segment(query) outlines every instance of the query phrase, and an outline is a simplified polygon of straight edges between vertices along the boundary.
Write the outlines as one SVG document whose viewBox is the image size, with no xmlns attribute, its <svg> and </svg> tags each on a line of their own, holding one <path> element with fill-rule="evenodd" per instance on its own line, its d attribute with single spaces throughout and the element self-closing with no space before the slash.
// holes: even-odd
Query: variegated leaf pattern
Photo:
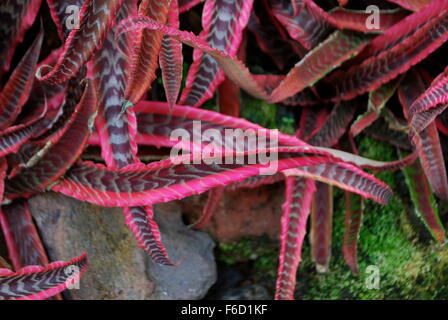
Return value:
<svg viewBox="0 0 448 320">
<path fill-rule="evenodd" d="M 73 23 L 73 27 L 77 27 L 74 20 L 76 18 L 81 18 L 75 16 L 78 11 L 82 7 L 85 0 L 47 0 L 48 6 L 50 10 L 51 15 L 58 29 L 59 36 L 63 40 L 67 39 L 71 31 L 70 27 L 71 27 Z"/>
<path fill-rule="evenodd" d="M 0 224 L 4 234 L 8 249 L 10 259 L 15 270 L 18 270 L 29 265 L 39 265 L 43 266 L 49 263 L 46 253 L 31 216 L 28 206 L 28 200 L 24 199 L 18 199 L 0 209 Z"/>
<path fill-rule="evenodd" d="M 44 67 L 38 69 L 36 75 L 39 81 L 45 81 L 51 84 L 58 84 L 63 83 L 75 76 L 78 72 L 91 57 L 98 46 L 101 46 L 114 22 L 117 12 L 124 0 L 85 0 L 80 13 L 80 28 L 72 30 L 65 42 L 63 52 L 54 68 L 49 69 Z"/>
<path fill-rule="evenodd" d="M 127 207 L 123 209 L 125 215 L 126 223 L 135 235 L 138 241 L 139 247 L 143 249 L 150 256 L 154 262 L 164 265 L 172 266 L 175 265 L 169 258 L 166 249 L 161 240 L 159 228 L 154 219 L 153 207 L 150 204 L 149 206 Z"/>
<path fill-rule="evenodd" d="M 2 157 L 12 153 L 18 152 L 20 148 L 36 134 L 42 127 L 42 122 L 39 118 L 29 123 L 15 126 L 14 126 L 7 129 L 0 133 L 0 157 Z"/>
<path fill-rule="evenodd" d="M 162 43 L 163 33 L 156 30 L 139 30 L 134 35 L 134 40 L 131 53 L 131 65 L 127 82 L 122 108 L 124 110 L 136 104 L 151 87 L 152 83 L 156 77 L 156 70 L 158 66 L 158 59 Z M 171 0 L 143 0 L 140 5 L 138 13 L 153 19 L 164 26 L 168 18 L 168 14 Z"/>
<path fill-rule="evenodd" d="M 288 31 L 291 37 L 301 43 L 305 48 L 310 49 L 314 48 L 330 34 L 334 29 L 330 22 L 326 17 L 326 13 L 311 0 L 273 0 L 271 3 L 273 13 Z"/>
<path fill-rule="evenodd" d="M 312 85 L 338 66 L 343 62 L 351 58 L 361 51 L 367 44 L 368 37 L 357 34 L 353 32 L 345 32 L 337 31 L 330 36 L 327 40 L 315 48 L 304 57 L 273 90 L 272 86 L 268 84 L 266 88 L 260 81 L 265 81 L 266 77 L 261 78 L 254 76 L 242 62 L 236 58 L 211 47 L 202 38 L 198 37 L 191 33 L 182 31 L 161 24 L 147 17 L 141 16 L 127 19 L 120 24 L 117 30 L 116 38 L 121 37 L 124 33 L 142 29 L 159 30 L 168 35 L 213 57 L 227 76 L 242 88 L 255 97 L 273 102 L 277 102 L 291 97 Z M 303 79 L 297 82 L 297 76 L 303 72 Z M 328 61 L 329 65 L 323 63 L 323 61 Z"/>
<path fill-rule="evenodd" d="M 331 147 L 335 145 L 339 140 L 345 132 L 346 128 L 352 120 L 356 111 L 358 105 L 358 101 L 354 100 L 349 102 L 342 102 L 335 106 L 330 114 L 327 118 L 324 125 L 310 138 L 306 140 L 309 144 L 318 146 L 327 147 Z"/>
<path fill-rule="evenodd" d="M 253 0 L 206 0 L 203 11 L 202 20 L 203 30 L 200 36 L 203 39 L 213 48 L 231 56 L 235 56 L 242 38 L 242 32 L 248 21 L 253 2 Z M 213 57 L 195 48 L 194 55 L 194 61 L 190 68 L 186 82 L 186 87 L 182 94 L 180 101 L 181 104 L 192 106 L 200 106 L 203 102 L 212 97 L 213 93 L 224 78 L 224 74 Z"/>
<path fill-rule="evenodd" d="M 324 125 L 329 115 L 328 109 L 324 107 L 315 106 L 317 107 L 308 107 L 302 109 L 300 118 L 299 127 L 296 133 L 297 137 L 303 140 L 308 140 L 318 132 Z"/>
<path fill-rule="evenodd" d="M 428 127 L 421 132 L 418 136 L 414 136 L 413 142 L 417 150 L 422 165 L 433 190 L 438 196 L 444 199 L 448 199 L 448 178 L 446 172 L 446 168 L 436 124 L 432 122 Z M 403 82 L 399 89 L 399 96 L 403 109 L 404 116 L 409 119 L 409 112 L 413 103 L 425 89 L 429 85 L 429 81 L 425 81 L 422 73 L 415 70 L 411 70 Z"/>
<path fill-rule="evenodd" d="M 233 161 L 234 155 L 227 154 L 213 157 L 203 158 L 189 154 L 160 161 L 146 166 L 138 165 L 120 170 L 113 170 L 97 164 L 89 163 L 77 163 L 66 173 L 65 178 L 51 189 L 69 196 L 103 206 L 136 206 L 149 205 L 160 202 L 165 202 L 204 192 L 212 188 L 224 186 L 267 172 L 288 170 L 293 175 L 305 175 L 331 183 L 379 202 L 386 203 L 392 194 L 390 189 L 372 176 L 353 166 L 339 161 L 326 152 L 308 147 L 282 147 L 270 149 L 245 152 L 239 155 L 242 159 L 233 164 L 225 164 Z M 272 152 L 278 156 L 278 160 L 263 164 L 263 155 Z"/>
<path fill-rule="evenodd" d="M 121 38 L 121 44 L 114 44 L 114 30 L 113 28 L 104 42 L 102 49 L 94 55 L 94 81 L 99 97 L 99 114 L 97 118 L 97 128 L 101 140 L 102 156 L 108 166 L 112 168 L 121 168 L 138 161 L 137 156 L 137 145 L 135 140 L 136 130 L 136 118 L 133 110 L 128 110 L 124 113 L 121 112 L 121 100 L 125 91 L 127 74 L 130 69 L 128 58 L 120 51 L 119 47 L 127 48 L 129 39 Z M 157 225 L 153 218 L 153 209 L 150 205 L 146 207 L 125 207 L 123 210 L 127 224 L 137 238 L 139 246 L 152 257 L 155 262 L 167 265 L 173 265 L 167 255 L 166 250 L 161 242 Z M 123 4 L 117 16 L 117 23 L 129 16 L 135 15 L 137 11 L 137 2 L 133 0 Z"/>
<path fill-rule="evenodd" d="M 124 94 L 126 83 L 126 78 L 130 69 L 128 58 L 118 48 L 118 46 L 126 47 L 128 40 L 127 38 L 121 38 L 121 44 L 115 44 L 114 39 L 115 28 L 109 32 L 109 33 L 103 44 L 102 48 L 94 55 L 93 60 L 94 82 L 98 95 L 99 112 L 96 122 L 96 128 L 101 140 L 102 155 L 105 160 L 107 165 L 113 167 L 123 167 L 137 160 L 136 158 L 137 146 L 135 141 L 136 127 L 136 120 L 134 110 L 129 110 L 125 113 L 121 113 L 121 100 Z M 124 3 L 118 13 L 117 22 L 136 14 L 137 4 L 135 0 L 131 0 Z"/>
<path fill-rule="evenodd" d="M 177 100 L 180 90 L 183 73 L 183 64 L 182 43 L 170 37 L 165 35 L 162 40 L 162 45 L 159 57 L 159 62 L 161 69 L 166 98 L 171 108 L 173 108 Z M 174 27 L 179 28 L 179 13 L 177 0 L 171 0 L 171 6 L 168 18 L 167 25 Z"/>
<path fill-rule="evenodd" d="M 81 154 L 87 142 L 90 131 L 92 127 L 97 108 L 97 103 L 95 91 L 91 82 L 88 82 L 83 96 L 76 109 L 73 116 L 73 120 L 69 121 L 67 130 L 58 139 L 57 143 L 53 144 L 50 140 L 50 145 L 45 154 L 27 167 L 21 170 L 19 174 L 9 180 L 5 188 L 5 198 L 12 199 L 23 197 L 28 197 L 49 187 L 62 176 Z"/>
<path fill-rule="evenodd" d="M 402 74 L 440 47 L 448 38 L 448 3 L 445 1 L 436 1 L 433 3 L 438 5 L 430 9 L 440 11 L 433 11 L 433 16 L 427 21 L 420 20 L 427 17 L 419 12 L 413 14 L 404 19 L 405 20 L 391 28 L 384 34 L 376 38 L 367 49 L 372 49 L 374 55 L 346 70 L 340 70 L 334 73 L 324 82 L 318 83 L 318 90 L 321 96 L 330 100 L 348 100 L 353 98 L 368 91 L 376 90 L 382 85 Z M 410 33 L 402 34 L 409 29 L 408 21 L 414 21 L 419 21 L 422 26 Z M 416 23 L 411 24 L 413 27 Z"/>
<path fill-rule="evenodd" d="M 354 137 L 356 136 L 366 128 L 376 121 L 380 115 L 381 111 L 384 107 L 389 99 L 393 96 L 397 88 L 399 83 L 398 79 L 396 79 L 369 93 L 369 98 L 368 102 L 367 111 L 358 117 L 352 124 L 350 128 L 350 134 Z"/>
<path fill-rule="evenodd" d="M 448 68 L 446 68 L 431 84 L 429 88 L 416 99 L 409 108 L 409 116 L 411 117 L 410 126 L 411 130 L 411 135 L 420 133 L 441 113 L 448 107 Z"/>
<path fill-rule="evenodd" d="M 41 49 L 43 38 L 43 31 L 42 29 L 32 45 L 24 56 L 19 64 L 14 71 L 0 94 L 0 129 L 8 128 L 15 120 L 28 99 L 32 89 L 34 78 L 34 72 Z"/>
<path fill-rule="evenodd" d="M 184 106 L 176 106 L 172 112 L 166 103 L 149 101 L 142 101 L 136 107 L 136 111 L 138 115 L 138 130 L 137 143 L 144 145 L 151 145 L 161 147 L 172 147 L 176 146 L 180 150 L 190 150 L 193 146 L 198 147 L 197 152 L 201 151 L 201 136 L 201 130 L 195 129 L 195 121 L 201 121 L 201 129 L 213 128 L 220 132 L 220 137 L 225 137 L 225 129 L 232 129 L 246 131 L 246 134 L 257 136 L 261 139 L 266 139 L 266 147 L 285 146 L 309 146 L 306 142 L 292 136 L 273 130 L 267 129 L 243 119 L 224 115 L 216 112 Z M 312 148 L 315 149 L 320 149 L 336 157 L 360 167 L 377 170 L 396 170 L 410 163 L 415 159 L 415 155 L 410 156 L 396 161 L 388 162 L 381 162 L 368 159 L 352 154 L 338 150 L 325 148 Z M 242 143 L 238 144 L 231 141 L 225 140 L 225 145 L 218 144 L 215 150 L 220 151 L 219 146 L 224 147 L 220 150 L 232 150 L 238 147 L 238 150 L 255 150 L 254 146 L 251 147 L 246 138 Z M 182 129 L 188 132 L 193 142 L 178 141 L 178 137 L 175 136 L 171 137 L 172 132 L 177 129 Z M 95 143 L 94 136 L 91 142 Z"/>
<path fill-rule="evenodd" d="M 84 254 L 68 262 L 54 262 L 44 267 L 38 266 L 28 266 L 15 272 L 5 269 L 0 269 L 0 300 L 43 300 L 55 295 L 63 291 L 78 281 L 87 268 L 87 261 L 86 254 Z"/>
<path fill-rule="evenodd" d="M 414 11 L 417 11 L 433 1 L 434 0 L 389 0 L 387 1 L 392 2 L 406 9 Z"/>
<path fill-rule="evenodd" d="M 278 32 L 275 25 L 268 18 L 257 16 L 254 11 L 252 11 L 248 22 L 247 27 L 253 34 L 257 43 L 261 50 L 269 55 L 269 56 L 280 70 L 284 70 L 288 62 L 297 61 L 299 57 L 305 55 L 305 50 L 286 36 Z"/>
<path fill-rule="evenodd" d="M 335 8 L 329 12 L 331 18 L 334 19 L 335 23 L 339 29 L 345 29 L 354 30 L 366 33 L 370 32 L 381 33 L 385 31 L 391 27 L 405 18 L 409 14 L 404 10 L 383 10 L 379 12 L 378 20 L 379 24 L 378 28 L 372 29 L 366 22 L 369 18 L 371 16 L 371 12 L 364 10 L 352 10 L 341 8 Z"/>
<path fill-rule="evenodd" d="M 313 85 L 326 75 L 339 66 L 345 61 L 351 58 L 361 51 L 367 43 L 367 38 L 350 31 L 336 31 L 329 36 L 326 40 L 322 42 L 297 63 L 295 67 L 288 73 L 286 77 L 272 92 L 270 98 L 271 102 L 278 102 L 288 98 L 308 87 Z"/>
<path fill-rule="evenodd" d="M 306 231 L 306 226 L 310 210 L 312 197 L 315 190 L 315 184 L 313 180 L 296 177 L 286 177 L 286 198 L 282 207 L 283 211 L 281 220 L 280 243 L 280 255 L 277 281 L 275 299 L 280 300 L 290 300 L 294 299 L 294 292 L 296 281 L 296 274 L 301 258 L 302 246 Z"/>
</svg>

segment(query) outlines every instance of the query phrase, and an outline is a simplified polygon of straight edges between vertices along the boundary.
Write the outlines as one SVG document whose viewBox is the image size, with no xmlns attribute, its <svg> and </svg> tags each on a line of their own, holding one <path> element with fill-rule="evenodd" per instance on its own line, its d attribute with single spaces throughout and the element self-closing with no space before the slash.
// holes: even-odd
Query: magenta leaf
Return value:
<svg viewBox="0 0 448 320">
<path fill-rule="evenodd" d="M 60 38 L 64 40 L 68 37 L 71 31 L 68 27 L 67 23 L 70 16 L 68 12 L 72 13 L 70 6 L 74 6 L 78 8 L 81 8 L 85 0 L 47 0 L 48 6 L 50 10 L 51 15 L 57 27 Z"/>
<path fill-rule="evenodd" d="M 121 114 L 121 99 L 123 96 L 126 84 L 126 78 L 130 68 L 128 58 L 118 49 L 118 45 L 114 41 L 114 30 L 111 30 L 105 40 L 101 49 L 96 52 L 93 58 L 94 83 L 98 94 L 99 111 L 96 121 L 96 126 L 101 142 L 102 156 L 108 166 L 115 167 L 122 167 L 127 165 L 136 161 L 137 146 L 135 141 L 136 129 L 136 122 L 135 113 L 131 110 Z M 137 6 L 136 1 L 132 0 L 124 3 L 118 13 L 117 19 L 117 23 L 123 19 L 136 14 Z M 121 45 L 127 46 L 129 41 L 127 38 L 121 38 Z"/>
<path fill-rule="evenodd" d="M 49 141 L 47 151 L 43 156 L 38 158 L 24 168 L 15 176 L 7 181 L 5 188 L 5 199 L 13 199 L 21 197 L 28 197 L 49 187 L 60 178 L 77 159 L 85 148 L 93 122 L 97 106 L 96 95 L 92 83 L 88 81 L 84 94 L 73 115 L 73 120 L 68 122 L 66 131 L 59 137 L 57 137 L 57 142 L 53 144 L 53 139 Z"/>
<path fill-rule="evenodd" d="M 30 211 L 28 207 L 28 201 L 24 199 L 13 200 L 11 204 L 4 206 L 0 209 L 0 224 L 4 234 L 8 249 L 10 259 L 15 270 L 18 270 L 29 265 L 39 265 L 43 266 L 49 264 L 48 259 L 34 223 L 32 219 Z"/>
<path fill-rule="evenodd" d="M 44 267 L 38 266 L 28 266 L 15 272 L 5 269 L 0 269 L 0 300 L 43 300 L 53 296 L 61 292 L 70 287 L 79 280 L 82 275 L 86 270 L 87 266 L 87 261 L 86 254 L 84 254 L 68 262 L 54 262 Z"/>
<path fill-rule="evenodd" d="M 163 33 L 157 30 L 138 30 L 134 36 L 135 40 L 131 54 L 131 66 L 128 77 L 127 84 L 123 101 L 123 110 L 124 110 L 134 105 L 140 100 L 147 90 L 151 88 L 152 83 L 156 77 L 156 72 L 158 65 L 158 60 L 159 54 L 162 44 Z M 170 7 L 170 0 L 161 0 L 157 1 L 149 0 L 143 0 L 140 4 L 138 14 L 152 19 L 162 25 L 166 23 Z"/>
<path fill-rule="evenodd" d="M 85 0 L 80 13 L 80 28 L 72 30 L 65 42 L 63 51 L 55 67 L 49 71 L 42 67 L 37 70 L 36 76 L 39 81 L 45 81 L 51 84 L 60 84 L 75 76 L 78 72 L 91 57 L 96 48 L 102 44 L 107 35 L 110 28 L 113 24 L 112 21 L 124 0 Z"/>
<path fill-rule="evenodd" d="M 431 84 L 412 104 L 409 108 L 409 115 L 411 119 L 410 123 L 411 133 L 419 133 L 431 123 L 435 118 L 438 115 L 444 111 L 448 105 L 448 68 L 446 68 Z"/>
<path fill-rule="evenodd" d="M 422 10 L 409 16 L 389 29 L 383 35 L 379 36 L 367 47 L 366 52 L 372 52 L 371 56 L 359 64 L 355 64 L 347 70 L 339 70 L 326 79 L 325 83 L 320 82 L 321 86 L 318 90 L 322 97 L 332 100 L 349 100 L 368 91 L 376 90 L 382 85 L 408 70 L 441 46 L 448 38 L 448 1 L 434 1 L 434 3 Z M 415 28 L 410 32 L 409 27 Z"/>
<path fill-rule="evenodd" d="M 203 31 L 201 32 L 200 36 L 210 47 L 232 56 L 235 56 L 242 39 L 242 33 L 248 21 L 252 6 L 253 0 L 234 0 L 230 1 L 218 0 L 206 0 L 203 11 L 202 18 Z M 186 87 L 181 96 L 180 103 L 185 105 L 198 106 L 211 97 L 218 86 L 224 80 L 224 73 L 219 67 L 217 62 L 211 56 L 196 48 L 193 56 L 194 61 L 190 68 L 187 78 Z"/>
<path fill-rule="evenodd" d="M 182 43 L 170 37 L 165 35 L 162 40 L 162 45 L 159 57 L 159 63 L 162 71 L 162 75 L 167 101 L 172 109 L 177 100 L 180 90 L 183 73 L 183 66 Z M 177 4 L 177 0 L 171 0 L 171 7 L 168 18 L 167 25 L 178 28 L 179 26 L 179 14 Z"/>
<path fill-rule="evenodd" d="M 273 0 L 271 3 L 273 13 L 288 31 L 291 37 L 301 43 L 305 48 L 310 49 L 314 48 L 330 34 L 334 29 L 327 14 L 311 0 Z"/>
<path fill-rule="evenodd" d="M 441 147 L 439 136 L 435 122 L 433 122 L 418 135 L 414 136 L 413 141 L 418 152 L 421 163 L 433 190 L 438 196 L 444 199 L 448 199 L 448 181 L 445 163 Z M 405 116 L 409 118 L 410 107 L 413 103 L 425 89 L 429 83 L 415 70 L 411 70 L 403 82 L 399 89 L 399 96 Z"/>
<path fill-rule="evenodd" d="M 296 274 L 301 258 L 302 246 L 306 231 L 307 220 L 310 212 L 310 207 L 313 194 L 315 191 L 315 185 L 313 180 L 294 177 L 286 177 L 286 198 L 282 207 L 283 211 L 281 220 L 280 243 L 280 254 L 275 300 L 290 300 L 294 299 L 294 292 L 296 281 Z"/>
<path fill-rule="evenodd" d="M 0 128 L 3 129 L 11 125 L 16 119 L 22 108 L 25 104 L 32 90 L 34 78 L 34 72 L 40 52 L 43 39 L 43 31 L 42 29 L 32 45 L 24 56 L 19 64 L 14 71 L 0 94 Z"/>
</svg>

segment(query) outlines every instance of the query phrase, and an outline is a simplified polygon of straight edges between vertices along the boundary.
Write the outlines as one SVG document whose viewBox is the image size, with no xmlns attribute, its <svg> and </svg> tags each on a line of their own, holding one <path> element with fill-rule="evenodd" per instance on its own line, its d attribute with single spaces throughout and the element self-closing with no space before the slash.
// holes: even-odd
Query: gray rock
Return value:
<svg viewBox="0 0 448 320">
<path fill-rule="evenodd" d="M 161 266 L 153 263 L 141 249 L 137 248 L 137 242 L 124 221 L 124 216 L 120 208 L 103 208 L 63 196 L 52 192 L 48 192 L 34 197 L 30 199 L 30 208 L 51 261 L 68 260 L 86 251 L 88 255 L 88 269 L 81 280 L 79 289 L 64 292 L 65 297 L 71 299 L 98 299 L 102 300 L 129 299 L 201 299 L 216 280 L 216 266 L 213 255 L 214 243 L 208 235 L 188 229 L 182 222 L 180 208 L 176 203 L 155 205 L 155 218 L 160 227 L 162 239 L 172 260 L 179 263 L 177 267 Z"/>
</svg>

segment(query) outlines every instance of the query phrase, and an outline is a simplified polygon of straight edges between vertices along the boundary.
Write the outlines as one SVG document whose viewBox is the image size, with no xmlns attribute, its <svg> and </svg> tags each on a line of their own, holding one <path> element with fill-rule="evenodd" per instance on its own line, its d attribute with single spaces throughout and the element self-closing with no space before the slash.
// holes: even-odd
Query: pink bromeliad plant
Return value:
<svg viewBox="0 0 448 320">
<path fill-rule="evenodd" d="M 438 242 L 445 243 L 445 231 L 439 219 L 432 193 L 441 199 L 448 199 L 448 183 L 439 134 L 448 135 L 448 119 L 444 112 L 448 102 L 448 68 L 437 58 L 446 55 L 445 42 L 448 38 L 448 0 L 378 0 L 377 24 L 366 23 L 372 16 L 364 11 L 368 1 L 256 0 L 46 0 L 3 0 L 0 4 L 0 75 L 3 79 L 0 97 L 0 192 L 2 196 L 0 222 L 9 253 L 9 261 L 0 258 L 0 299 L 43 299 L 58 295 L 86 271 L 87 262 L 85 253 L 69 262 L 49 262 L 28 208 L 27 199 L 35 194 L 51 190 L 101 206 L 120 207 L 141 248 L 158 264 L 173 265 L 153 217 L 153 205 L 208 191 L 209 198 L 195 227 L 200 228 L 208 222 L 224 191 L 229 189 L 252 188 L 284 180 L 286 185 L 280 236 L 280 252 L 276 299 L 293 299 L 301 250 L 309 219 L 313 259 L 319 272 L 328 271 L 332 228 L 332 187 L 336 186 L 346 191 L 346 227 L 343 243 L 343 256 L 351 270 L 357 274 L 357 240 L 362 219 L 364 197 L 386 205 L 393 190 L 363 169 L 378 171 L 404 168 L 412 200 L 418 213 Z M 200 121 L 202 126 L 224 134 L 226 129 L 251 130 L 267 143 L 264 148 L 245 148 L 242 162 L 231 162 L 235 150 L 224 142 L 218 146 L 223 151 L 205 155 L 209 141 L 180 146 L 186 154 L 146 163 L 141 156 L 142 147 L 170 148 L 179 144 L 170 138 L 173 131 L 183 129 L 194 137 L 193 121 Z M 296 135 L 278 133 L 240 118 L 240 88 L 253 97 L 269 102 L 289 105 L 299 116 Z M 361 133 L 389 142 L 401 150 L 404 158 L 388 163 L 364 158 L 358 155 L 354 138 Z M 255 74 L 246 53 L 246 43 L 252 39 L 254 46 L 268 58 L 273 71 Z M 40 57 L 47 43 L 46 30 L 48 25 L 55 25 L 62 45 L 45 57 Z M 251 157 L 268 153 L 276 154 L 274 175 L 259 174 L 270 164 L 246 161 Z M 18 63 L 11 68 L 15 50 L 26 34 L 38 34 Z M 160 67 L 166 101 L 151 101 L 149 93 L 158 75 Z M 191 11 L 202 12 L 202 30 L 197 34 L 179 29 L 181 24 L 189 27 Z M 82 160 L 87 145 L 100 146 L 103 164 Z M 184 89 L 181 93 L 184 61 L 183 45 L 194 49 Z M 219 112 L 200 109 L 218 91 Z M 52 21 L 41 21 L 39 9 L 49 10 Z M 68 6 L 79 8 L 79 15 L 69 16 Z M 71 29 L 70 19 L 79 19 L 79 25 Z"/>
</svg>

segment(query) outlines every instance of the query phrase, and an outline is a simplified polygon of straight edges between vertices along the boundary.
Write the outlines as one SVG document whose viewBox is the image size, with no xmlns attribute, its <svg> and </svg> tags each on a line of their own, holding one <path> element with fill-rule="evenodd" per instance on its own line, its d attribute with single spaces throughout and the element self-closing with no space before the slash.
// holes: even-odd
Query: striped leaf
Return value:
<svg viewBox="0 0 448 320">
<path fill-rule="evenodd" d="M 65 42 L 63 51 L 55 67 L 50 69 L 42 67 L 37 70 L 36 76 L 39 81 L 45 81 L 51 84 L 58 84 L 63 83 L 75 76 L 90 58 L 99 45 L 101 46 L 109 31 L 113 24 L 113 20 L 122 4 L 123 0 L 85 0 L 80 13 L 80 27 L 71 31 Z"/>
<path fill-rule="evenodd" d="M 20 171 L 20 173 L 8 180 L 5 189 L 5 198 L 12 199 L 23 197 L 28 197 L 49 187 L 62 176 L 81 154 L 87 142 L 88 138 L 93 122 L 97 107 L 96 95 L 91 82 L 88 82 L 84 94 L 75 111 L 73 116 L 73 120 L 68 123 L 68 127 L 56 143 L 49 141 L 47 152 L 27 167 Z"/>
<path fill-rule="evenodd" d="M 183 73 L 183 66 L 182 43 L 170 37 L 165 35 L 162 40 L 162 45 L 159 57 L 159 62 L 162 72 L 162 77 L 167 101 L 172 109 L 177 100 L 180 90 Z M 179 14 L 177 0 L 172 0 L 170 11 L 168 17 L 167 25 L 174 27 L 179 28 Z"/>
<path fill-rule="evenodd" d="M 157 30 L 139 30 L 133 35 L 134 39 L 133 48 L 131 52 L 131 65 L 122 106 L 123 110 L 135 105 L 150 88 L 152 83 L 156 77 L 156 71 L 158 67 L 158 59 L 162 43 L 163 33 Z M 138 14 L 152 19 L 162 25 L 166 23 L 170 6 L 170 0 L 142 0 L 139 7 Z"/>
<path fill-rule="evenodd" d="M 232 56 L 236 55 L 238 49 L 242 39 L 242 33 L 248 21 L 252 6 L 253 0 L 206 0 L 204 6 L 202 17 L 202 22 L 203 30 L 200 36 L 210 47 Z M 211 97 L 218 86 L 224 79 L 224 73 L 219 67 L 217 62 L 211 56 L 196 48 L 193 55 L 194 61 L 190 68 L 186 82 L 186 87 L 182 93 L 180 103 L 185 105 L 198 106 Z"/>
<path fill-rule="evenodd" d="M 41 49 L 43 38 L 43 31 L 42 29 L 32 45 L 28 50 L 21 60 L 21 61 L 14 71 L 0 94 L 0 128 L 4 129 L 11 125 L 16 119 L 29 97 L 33 86 L 34 76 L 34 72 Z"/>
<path fill-rule="evenodd" d="M 43 266 L 48 264 L 49 262 L 39 235 L 32 219 L 27 200 L 25 199 L 18 199 L 0 209 L 0 224 L 4 234 L 8 249 L 10 261 L 15 270 L 18 270 L 29 265 L 38 265 Z"/>
<path fill-rule="evenodd" d="M 286 198 L 282 207 L 283 211 L 281 219 L 280 244 L 280 253 L 275 299 L 278 300 L 290 300 L 294 299 L 294 291 L 296 283 L 296 274 L 301 258 L 302 245 L 306 232 L 306 226 L 309 214 L 312 197 L 315 190 L 315 185 L 313 180 L 294 177 L 286 177 Z"/>
<path fill-rule="evenodd" d="M 0 269 L 0 300 L 43 300 L 53 296 L 61 292 L 70 287 L 79 280 L 82 275 L 86 270 L 87 266 L 86 254 L 84 254 L 68 262 L 54 262 L 44 267 L 40 266 L 28 266 L 15 272 L 5 269 Z"/>
</svg>

